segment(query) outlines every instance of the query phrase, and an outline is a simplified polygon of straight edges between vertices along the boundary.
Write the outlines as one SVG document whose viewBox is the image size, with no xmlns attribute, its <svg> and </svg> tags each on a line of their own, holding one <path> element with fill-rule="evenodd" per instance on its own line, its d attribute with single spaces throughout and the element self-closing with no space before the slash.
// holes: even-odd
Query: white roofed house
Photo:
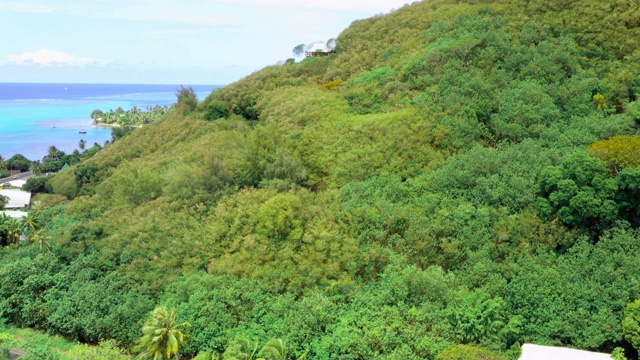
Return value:
<svg viewBox="0 0 640 360">
<path fill-rule="evenodd" d="M 328 46 L 325 42 L 319 41 L 307 45 L 305 48 L 305 55 L 307 58 L 314 57 L 324 57 L 329 56 L 330 53 L 334 52 L 334 50 Z"/>
<path fill-rule="evenodd" d="M 519 360 L 611 360 L 612 358 L 610 354 L 592 352 L 562 347 L 543 346 L 532 344 L 522 344 L 522 353 Z"/>
<path fill-rule="evenodd" d="M 17 189 L 6 189 L 4 190 L 0 190 L 0 195 L 4 196 L 8 198 L 8 202 L 5 206 L 5 210 L 15 210 L 28 209 L 31 199 L 31 193 Z"/>
</svg>

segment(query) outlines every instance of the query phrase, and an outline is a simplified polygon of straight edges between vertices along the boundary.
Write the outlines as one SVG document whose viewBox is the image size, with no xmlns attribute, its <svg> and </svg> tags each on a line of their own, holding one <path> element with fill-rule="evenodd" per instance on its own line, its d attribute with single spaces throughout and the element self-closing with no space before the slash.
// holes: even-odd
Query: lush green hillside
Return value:
<svg viewBox="0 0 640 360">
<path fill-rule="evenodd" d="M 42 196 L 45 236 L 0 249 L 0 318 L 14 326 L 31 327 L 90 343 L 111 338 L 131 349 L 148 313 L 160 304 L 178 309 L 180 321 L 192 323 L 186 355 L 207 351 L 222 352 L 235 338 L 284 339 L 292 359 L 305 353 L 309 359 L 458 359 L 459 353 L 516 356 L 520 343 L 531 342 L 606 351 L 622 345 L 635 357 L 621 325 L 626 305 L 640 297 L 639 171 L 636 150 L 640 121 L 640 21 L 638 0 L 594 1 L 472 1 L 433 0 L 410 5 L 384 16 L 355 22 L 337 38 L 337 54 L 264 69 L 211 94 L 193 109 L 179 105 L 160 120 L 142 127 L 48 182 L 55 195 Z"/>
</svg>

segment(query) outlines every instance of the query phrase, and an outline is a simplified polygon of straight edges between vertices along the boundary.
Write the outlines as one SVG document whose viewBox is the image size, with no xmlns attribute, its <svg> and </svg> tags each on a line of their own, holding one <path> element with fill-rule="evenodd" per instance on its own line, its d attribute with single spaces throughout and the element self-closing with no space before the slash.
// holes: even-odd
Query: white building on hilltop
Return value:
<svg viewBox="0 0 640 360">
<path fill-rule="evenodd" d="M 329 55 L 333 50 L 329 48 L 329 46 L 325 42 L 319 41 L 307 45 L 305 48 L 305 55 L 307 58 L 314 57 L 325 57 Z"/>
<path fill-rule="evenodd" d="M 522 353 L 519 360 L 611 360 L 612 358 L 609 354 L 592 352 L 581 350 L 560 347 L 544 346 L 532 344 L 524 344 L 522 347 Z"/>
</svg>

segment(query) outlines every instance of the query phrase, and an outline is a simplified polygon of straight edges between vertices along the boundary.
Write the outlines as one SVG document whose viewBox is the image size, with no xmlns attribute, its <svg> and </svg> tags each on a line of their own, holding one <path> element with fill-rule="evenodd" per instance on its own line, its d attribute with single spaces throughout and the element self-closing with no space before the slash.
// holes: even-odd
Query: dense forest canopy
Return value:
<svg viewBox="0 0 640 360">
<path fill-rule="evenodd" d="M 266 68 L 215 92 L 202 101 L 172 108 L 164 117 L 137 130 L 46 182 L 51 193 L 37 196 L 47 244 L 25 241 L 0 249 L 0 319 L 14 326 L 29 327 L 88 343 L 112 339 L 124 349 L 133 349 L 150 312 L 161 305 L 177 311 L 179 322 L 188 322 L 190 337 L 182 355 L 223 353 L 244 338 L 264 345 L 271 339 L 285 339 L 287 358 L 330 359 L 455 359 L 485 356 L 517 358 L 520 343 L 530 342 L 608 352 L 622 346 L 629 357 L 636 357 L 633 321 L 623 322 L 627 305 L 640 298 L 640 162 L 637 149 L 640 121 L 640 32 L 639 1 L 429 0 L 406 6 L 389 14 L 355 22 L 336 39 L 336 54 Z"/>
</svg>

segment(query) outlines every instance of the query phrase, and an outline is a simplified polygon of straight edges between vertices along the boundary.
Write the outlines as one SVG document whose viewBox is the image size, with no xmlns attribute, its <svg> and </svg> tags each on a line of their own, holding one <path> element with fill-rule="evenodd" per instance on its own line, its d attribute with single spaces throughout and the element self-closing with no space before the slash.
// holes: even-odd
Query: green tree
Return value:
<svg viewBox="0 0 640 360">
<path fill-rule="evenodd" d="M 253 341 L 244 337 L 240 337 L 235 339 L 224 352 L 223 357 L 226 360 L 254 360 L 256 355 L 258 351 L 258 341 Z"/>
<path fill-rule="evenodd" d="M 135 127 L 131 126 L 117 126 L 112 128 L 111 136 L 112 138 L 112 142 L 114 142 L 130 133 L 135 130 Z"/>
<path fill-rule="evenodd" d="M 300 57 L 303 55 L 304 55 L 305 44 L 299 44 L 293 48 L 293 53 L 294 57 Z"/>
<path fill-rule="evenodd" d="M 623 331 L 625 339 L 631 343 L 637 350 L 640 350 L 640 298 L 628 304 L 625 310 L 625 315 L 622 324 Z"/>
<path fill-rule="evenodd" d="M 21 188 L 25 191 L 31 192 L 32 194 L 43 193 L 47 192 L 46 184 L 50 177 L 48 176 L 34 176 L 27 179 L 26 184 Z"/>
<path fill-rule="evenodd" d="M 174 309 L 169 310 L 165 307 L 159 307 L 154 309 L 142 328 L 143 336 L 139 339 L 137 348 L 140 353 L 138 359 L 168 360 L 172 358 L 179 359 L 178 355 L 180 350 L 180 347 L 184 345 L 189 336 L 185 330 L 192 325 L 187 322 L 177 324 L 177 311 Z"/>
<path fill-rule="evenodd" d="M 614 173 L 619 173 L 623 168 L 640 166 L 640 155 L 639 151 L 640 147 L 640 136 L 636 135 L 632 136 L 617 135 L 605 140 L 599 141 L 594 143 L 589 146 L 588 150 L 590 154 L 599 158 L 607 162 Z"/>
<path fill-rule="evenodd" d="M 607 228 L 618 216 L 620 206 L 616 200 L 616 195 L 619 187 L 618 180 L 610 175 L 605 162 L 584 152 L 580 151 L 567 156 L 560 166 L 554 166 L 548 167 L 542 172 L 540 182 L 540 196 L 538 200 L 538 208 L 541 215 L 545 217 L 554 216 L 569 226 L 597 229 Z"/>
<path fill-rule="evenodd" d="M 481 290 L 480 291 L 470 292 L 465 290 L 460 292 L 456 299 L 456 303 L 450 313 L 450 320 L 455 329 L 457 339 L 463 343 L 478 343 L 482 341 L 488 341 L 507 342 L 514 338 L 513 334 L 517 335 L 522 320 L 518 317 L 507 320 L 505 316 L 504 301 L 501 297 L 492 297 L 487 293 Z"/>
<path fill-rule="evenodd" d="M 283 339 L 277 338 L 279 339 L 273 339 L 267 342 L 260 351 L 260 355 L 266 360 L 288 360 L 288 350 L 284 343 Z M 302 359 L 306 356 L 304 355 L 300 357 L 299 356 L 298 360 Z"/>
<path fill-rule="evenodd" d="M 94 109 L 91 114 L 91 118 L 96 122 L 100 119 L 104 117 L 105 115 L 103 111 L 99 109 Z"/>
<path fill-rule="evenodd" d="M 197 96 L 194 89 L 192 87 L 188 87 L 180 86 L 181 88 L 176 91 L 177 103 L 176 103 L 179 108 L 184 108 L 186 112 L 194 111 L 198 103 Z"/>
<path fill-rule="evenodd" d="M 23 233 L 24 228 L 18 220 L 11 218 L 4 214 L 0 214 L 0 245 L 7 245 L 11 243 L 16 244 Z"/>
<path fill-rule="evenodd" d="M 32 172 L 36 174 L 41 174 L 42 172 L 43 167 L 41 162 L 37 160 L 35 161 L 33 161 L 29 169 Z"/>
<path fill-rule="evenodd" d="M 79 190 L 85 185 L 90 183 L 95 180 L 100 169 L 100 166 L 94 163 L 81 163 L 76 166 L 74 170 L 75 180 L 76 185 Z"/>
<path fill-rule="evenodd" d="M 65 153 L 54 146 L 50 146 L 48 149 L 47 155 L 43 158 L 42 162 L 60 161 L 66 154 Z"/>
<path fill-rule="evenodd" d="M 10 170 L 14 170 L 27 171 L 29 170 L 32 163 L 32 161 L 28 159 L 24 156 L 21 154 L 16 154 L 7 160 L 7 165 Z"/>
<path fill-rule="evenodd" d="M 222 101 L 213 101 L 208 105 L 205 117 L 208 121 L 215 120 L 222 118 L 228 118 L 230 114 L 230 110 L 229 106 L 226 102 Z"/>
<path fill-rule="evenodd" d="M 86 141 L 83 139 L 80 140 L 78 145 L 79 145 L 80 150 L 85 150 L 86 146 Z"/>
<path fill-rule="evenodd" d="M 29 211 L 28 215 L 22 220 L 22 224 L 24 228 L 24 234 L 31 243 L 38 244 L 41 251 L 44 248 L 50 249 L 50 244 L 46 241 L 46 233 L 43 228 L 44 224 L 44 220 L 43 215 L 41 210 L 37 209 L 32 209 L 34 210 Z"/>
</svg>

